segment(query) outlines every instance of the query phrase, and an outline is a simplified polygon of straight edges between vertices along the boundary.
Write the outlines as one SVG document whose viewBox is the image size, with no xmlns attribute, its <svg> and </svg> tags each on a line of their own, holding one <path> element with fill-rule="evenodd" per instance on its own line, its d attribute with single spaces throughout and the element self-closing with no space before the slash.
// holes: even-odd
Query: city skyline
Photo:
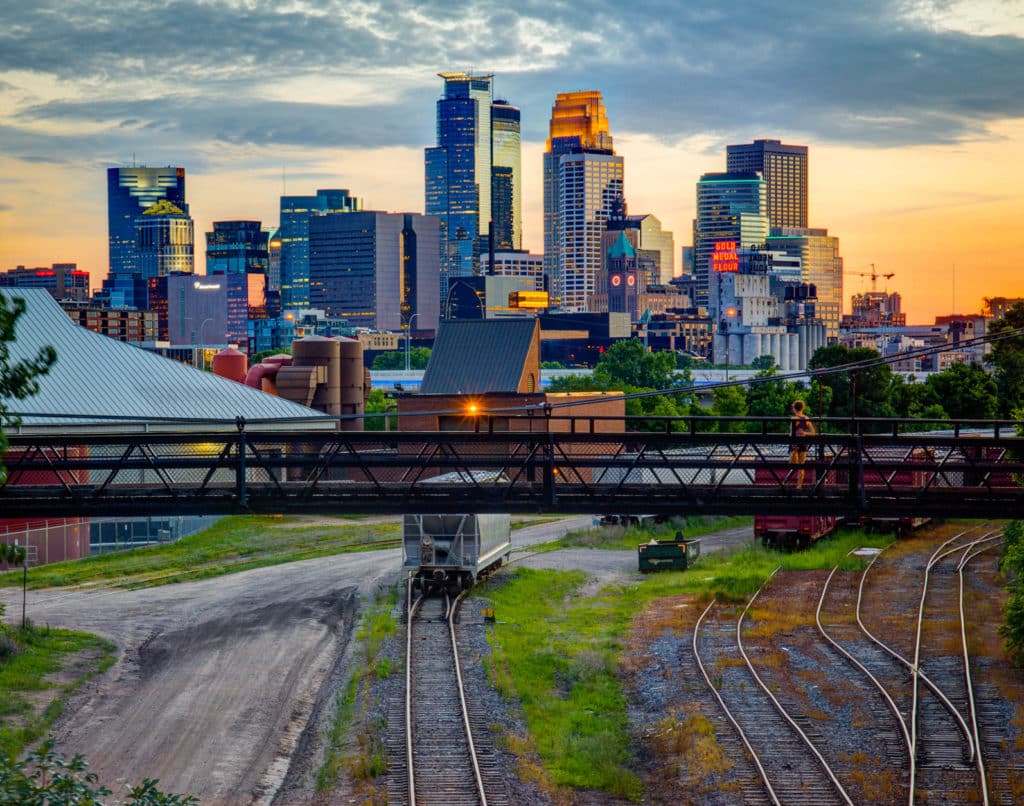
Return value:
<svg viewBox="0 0 1024 806">
<path fill-rule="evenodd" d="M 107 272 L 104 169 L 133 164 L 184 166 L 188 172 L 190 212 L 200 233 L 216 220 L 257 219 L 276 225 L 284 171 L 287 194 L 310 194 L 323 187 L 349 187 L 371 210 L 421 210 L 423 195 L 422 154 L 433 142 L 438 71 L 472 66 L 495 74 L 495 97 L 508 98 L 523 111 L 523 248 L 542 251 L 542 154 L 551 105 L 558 92 L 590 88 L 603 92 L 617 151 L 627 162 L 625 193 L 631 209 L 653 213 L 685 244 L 695 209 L 695 185 L 703 173 L 725 171 L 725 145 L 769 138 L 810 147 L 809 223 L 841 238 L 847 274 L 844 304 L 871 285 L 854 273 L 871 269 L 896 275 L 887 286 L 902 293 L 910 321 L 928 321 L 937 314 L 978 310 L 982 296 L 1024 296 L 1024 280 L 1015 265 L 1024 245 L 1019 221 L 1024 210 L 1024 99 L 1013 77 L 1024 73 L 1024 18 L 998 2 L 868 3 L 855 8 L 766 9 L 760 3 L 736 3 L 725 11 L 662 10 L 663 20 L 642 13 L 624 30 L 611 7 L 583 3 L 578 11 L 527 5 L 519 15 L 483 3 L 466 11 L 480 25 L 457 27 L 429 3 L 393 10 L 370 5 L 362 21 L 327 3 L 324 16 L 185 2 L 171 12 L 143 2 L 146 13 L 116 15 L 100 3 L 84 2 L 55 16 L 56 5 L 15 2 L 0 13 L 8 32 L 0 56 L 0 98 L 6 111 L 0 129 L 0 269 L 76 261 L 97 287 Z M 212 47 L 196 30 L 233 30 L 228 47 Z M 177 58 L 169 70 L 156 44 L 169 38 Z M 310 59 L 296 67 L 288 53 L 302 44 Z M 383 44 L 396 40 L 419 45 L 399 52 Z M 756 15 L 758 29 L 740 23 L 745 14 Z M 481 31 L 503 31 L 495 46 Z M 331 60 L 341 47 L 349 58 Z"/>
</svg>

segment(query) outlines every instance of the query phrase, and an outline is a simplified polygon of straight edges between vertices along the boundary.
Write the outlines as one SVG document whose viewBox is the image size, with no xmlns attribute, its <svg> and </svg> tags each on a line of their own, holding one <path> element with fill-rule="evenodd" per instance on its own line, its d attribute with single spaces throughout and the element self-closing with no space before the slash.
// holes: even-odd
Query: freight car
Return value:
<svg viewBox="0 0 1024 806">
<path fill-rule="evenodd" d="M 760 538 L 765 547 L 792 549 L 806 548 L 812 543 L 832 533 L 837 529 L 839 520 L 836 516 L 806 515 L 785 515 L 773 516 L 757 515 L 754 520 L 754 530 L 755 538 Z"/>
<path fill-rule="evenodd" d="M 864 471 L 864 484 L 866 488 L 893 487 L 924 488 L 930 481 L 937 483 L 928 467 L 934 464 L 935 458 L 930 452 L 922 449 L 913 449 L 909 455 L 898 449 L 884 449 L 873 448 L 868 451 L 868 463 Z M 866 529 L 880 531 L 895 531 L 898 536 L 931 522 L 932 518 L 911 516 L 885 518 L 865 515 L 860 517 L 860 525 Z M 893 470 L 881 470 L 871 467 L 871 462 L 900 463 L 900 468 Z"/>
<path fill-rule="evenodd" d="M 413 587 L 431 593 L 446 590 L 454 592 L 471 587 L 479 577 L 495 569 L 510 558 L 511 550 L 511 522 L 509 514 L 405 514 L 403 518 L 404 570 L 413 577 Z M 494 473 L 465 472 L 445 474 L 430 480 L 431 483 L 463 483 L 470 484 L 493 483 L 504 477 Z"/>
<path fill-rule="evenodd" d="M 801 549 L 832 533 L 838 528 L 840 518 L 830 515 L 757 515 L 754 519 L 754 529 L 755 539 L 759 538 L 765 547 L 788 549 Z M 797 486 L 797 479 L 794 471 L 766 467 L 757 469 L 755 473 L 755 483 L 762 485 L 776 485 L 784 477 L 788 486 Z M 815 472 L 809 468 L 805 474 L 804 484 L 813 486 L 815 482 Z"/>
</svg>

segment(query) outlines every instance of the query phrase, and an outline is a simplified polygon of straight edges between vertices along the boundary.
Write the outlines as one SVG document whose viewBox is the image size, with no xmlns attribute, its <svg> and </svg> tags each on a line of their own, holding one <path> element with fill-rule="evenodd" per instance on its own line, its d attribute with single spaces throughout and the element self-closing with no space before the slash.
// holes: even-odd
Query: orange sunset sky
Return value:
<svg viewBox="0 0 1024 806">
<path fill-rule="evenodd" d="M 127 22 L 115 4 L 83 0 L 56 20 L 57 1 L 30 4 L 18 0 L 0 16 L 0 269 L 76 261 L 99 284 L 107 271 L 105 167 L 128 163 L 186 167 L 187 195 L 196 229 L 196 271 L 203 272 L 204 233 L 214 220 L 248 218 L 276 226 L 281 188 L 298 195 L 329 187 L 347 187 L 371 209 L 423 211 L 423 148 L 434 144 L 434 104 L 441 90 L 440 69 L 473 69 L 495 73 L 496 93 L 523 109 L 524 248 L 542 251 L 541 155 L 551 103 L 559 90 L 598 89 L 604 94 L 616 151 L 625 158 L 626 195 L 631 213 L 653 212 L 675 235 L 677 249 L 690 243 L 696 183 L 703 172 L 724 170 L 726 144 L 767 137 L 810 146 L 810 224 L 839 236 L 846 269 L 844 296 L 871 288 L 856 272 L 895 273 L 878 287 L 901 292 L 909 322 L 926 323 L 936 314 L 978 311 L 985 296 L 1024 296 L 1024 4 L 1013 2 L 866 2 L 860 10 L 824 6 L 763 16 L 770 5 L 750 0 L 723 11 L 664 10 L 623 21 L 611 3 L 583 3 L 574 11 L 537 3 L 511 13 L 491 3 L 470 3 L 461 22 L 442 3 L 294 5 L 182 2 L 171 13 L 156 4 L 136 3 L 138 18 Z M 745 12 L 765 21 L 760 35 L 751 39 L 735 24 Z M 496 42 L 489 31 L 508 32 Z"/>
</svg>

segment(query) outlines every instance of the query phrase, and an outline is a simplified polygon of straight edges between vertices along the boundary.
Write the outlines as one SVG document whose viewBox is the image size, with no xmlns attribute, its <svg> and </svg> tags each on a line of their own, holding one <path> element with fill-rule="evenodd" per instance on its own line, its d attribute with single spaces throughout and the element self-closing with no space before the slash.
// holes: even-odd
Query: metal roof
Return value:
<svg viewBox="0 0 1024 806">
<path fill-rule="evenodd" d="M 441 323 L 420 388 L 421 394 L 462 394 L 517 393 L 538 325 L 537 319 L 524 317 L 498 320 L 448 320 Z"/>
<path fill-rule="evenodd" d="M 330 421 L 323 413 L 178 362 L 88 330 L 72 321 L 45 289 L 7 289 L 7 296 L 24 298 L 27 310 L 15 323 L 15 341 L 9 344 L 11 361 L 33 358 L 45 344 L 54 347 L 58 358 L 48 374 L 39 378 L 39 393 L 23 400 L 5 399 L 8 410 L 22 414 L 22 426 L 50 426 L 99 424 L 111 418 L 168 418 L 234 420 L 239 417 L 250 420 L 296 418 L 305 420 L 304 427 L 309 427 L 312 418 Z"/>
</svg>

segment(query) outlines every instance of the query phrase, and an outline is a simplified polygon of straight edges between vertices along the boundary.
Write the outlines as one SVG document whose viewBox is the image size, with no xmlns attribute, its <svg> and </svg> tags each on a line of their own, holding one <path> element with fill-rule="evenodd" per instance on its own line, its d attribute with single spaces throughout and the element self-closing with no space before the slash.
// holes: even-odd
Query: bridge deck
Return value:
<svg viewBox="0 0 1024 806">
<path fill-rule="evenodd" d="M 1024 491 L 1016 483 L 1024 474 L 1024 440 L 1005 427 L 988 434 L 961 435 L 941 433 L 825 434 L 808 439 L 803 486 L 797 487 L 801 467 L 788 463 L 792 437 L 782 434 L 706 433 L 421 432 L 417 433 L 226 431 L 84 435 L 13 435 L 4 461 L 9 473 L 0 487 L 0 515 L 8 517 L 315 512 L 352 513 L 444 512 L 730 514 L 869 514 L 879 517 L 926 516 L 1019 517 L 1024 510 Z"/>
</svg>

